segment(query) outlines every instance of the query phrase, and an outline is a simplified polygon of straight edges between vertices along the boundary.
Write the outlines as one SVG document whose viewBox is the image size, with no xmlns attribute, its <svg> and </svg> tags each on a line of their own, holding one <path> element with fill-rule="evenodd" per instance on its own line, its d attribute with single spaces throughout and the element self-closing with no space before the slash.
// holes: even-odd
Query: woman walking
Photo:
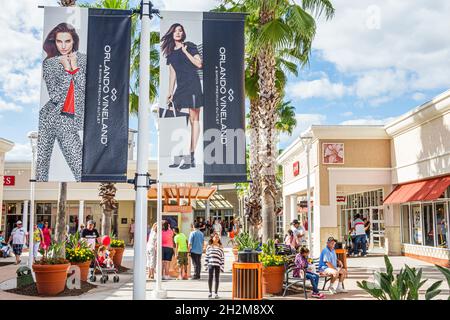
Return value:
<svg viewBox="0 0 450 320">
<path fill-rule="evenodd" d="M 170 280 L 170 263 L 171 263 L 174 252 L 173 247 L 174 249 L 174 243 L 173 239 L 174 235 L 172 230 L 169 224 L 166 220 L 163 224 L 162 231 L 162 254 L 163 268 L 163 272 L 162 279 L 165 280 Z"/>
<path fill-rule="evenodd" d="M 36 261 L 36 256 L 37 258 L 39 247 L 40 249 L 41 242 L 43 238 L 42 230 L 37 226 L 39 225 L 34 225 L 33 238 L 33 263 L 37 262 Z"/>
<path fill-rule="evenodd" d="M 210 240 L 206 250 L 206 260 L 205 258 L 206 269 L 208 272 L 209 276 L 208 280 L 209 292 L 208 298 L 213 298 L 212 290 L 213 278 L 215 278 L 214 297 L 219 299 L 218 292 L 220 273 L 224 271 L 224 258 L 225 258 L 222 244 L 220 238 L 220 234 L 214 233 Z"/>
<path fill-rule="evenodd" d="M 189 42 L 185 42 L 186 38 L 186 33 L 184 27 L 178 23 L 174 23 L 161 39 L 161 50 L 167 60 L 167 64 L 169 67 L 169 89 L 166 102 L 177 110 L 184 108 L 189 109 L 189 119 L 191 127 L 190 154 L 189 156 L 178 157 L 174 164 L 170 165 L 171 168 L 179 167 L 181 169 L 195 168 L 195 150 L 199 139 L 200 131 L 200 112 L 203 105 L 203 95 L 200 77 L 197 71 L 202 68 L 202 59 L 196 44 Z M 184 163 L 180 166 L 183 159 Z"/>
<path fill-rule="evenodd" d="M 82 144 L 79 131 L 83 131 L 87 58 L 85 54 L 78 52 L 80 39 L 74 27 L 66 23 L 60 23 L 50 31 L 45 40 L 43 48 L 47 55 L 43 63 L 43 75 L 50 100 L 39 110 L 39 132 L 37 154 L 36 181 L 48 181 L 50 162 L 55 141 L 57 141 L 76 182 L 81 180 L 82 154 Z"/>
<path fill-rule="evenodd" d="M 154 279 L 154 275 L 156 266 L 157 250 L 157 223 L 154 223 L 151 229 L 151 230 L 148 241 L 147 242 L 147 259 L 148 275 L 148 279 Z"/>
<path fill-rule="evenodd" d="M 42 239 L 41 246 L 44 250 L 46 253 L 51 243 L 51 233 L 52 231 L 50 227 L 49 229 L 49 225 L 48 221 L 44 221 L 44 225 L 42 229 Z"/>
</svg>

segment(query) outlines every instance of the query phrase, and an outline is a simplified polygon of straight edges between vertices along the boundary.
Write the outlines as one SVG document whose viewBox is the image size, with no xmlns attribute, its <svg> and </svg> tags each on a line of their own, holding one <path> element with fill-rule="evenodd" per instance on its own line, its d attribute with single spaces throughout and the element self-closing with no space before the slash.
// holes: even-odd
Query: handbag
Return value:
<svg viewBox="0 0 450 320">
<path fill-rule="evenodd" d="M 188 123 L 189 117 L 189 113 L 183 112 L 182 112 L 176 108 L 174 106 L 173 102 L 171 101 L 168 103 L 166 108 L 163 107 L 159 107 L 159 118 L 171 118 L 182 117 L 186 117 L 186 126 Z M 171 112 L 168 111 L 173 111 Z"/>
</svg>

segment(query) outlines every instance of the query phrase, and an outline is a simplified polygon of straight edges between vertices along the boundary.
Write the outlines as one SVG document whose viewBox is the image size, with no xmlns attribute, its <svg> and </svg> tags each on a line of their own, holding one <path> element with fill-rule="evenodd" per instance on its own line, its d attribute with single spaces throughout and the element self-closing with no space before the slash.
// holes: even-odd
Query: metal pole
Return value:
<svg viewBox="0 0 450 320">
<path fill-rule="evenodd" d="M 157 203 L 157 251 L 156 258 L 157 256 L 156 275 L 156 282 L 155 287 L 152 293 L 152 297 L 156 299 L 162 299 L 167 296 L 167 292 L 162 289 L 162 250 L 162 184 L 160 180 L 160 156 L 159 152 L 160 148 L 160 138 L 159 123 L 158 104 L 154 110 L 155 123 L 157 135 L 157 143 L 158 147 L 157 152 Z"/>
<path fill-rule="evenodd" d="M 34 204 L 35 200 L 35 168 L 36 150 L 36 146 L 37 132 L 29 132 L 28 136 L 30 140 L 32 151 L 31 167 L 30 182 L 30 216 L 29 239 L 29 258 L 28 265 L 31 270 L 34 258 L 34 250 L 33 252 L 34 246 L 34 223 L 35 208 Z"/>
<path fill-rule="evenodd" d="M 311 221 L 312 223 L 311 214 L 310 193 L 310 142 L 309 140 L 306 147 L 307 161 L 307 211 L 308 231 L 308 241 L 309 249 L 312 253 L 313 252 L 312 243 L 312 228 Z"/>
<path fill-rule="evenodd" d="M 147 176 L 148 172 L 149 144 L 149 126 L 148 122 L 149 104 L 149 90 L 150 76 L 149 69 L 150 63 L 149 59 L 150 49 L 150 23 L 151 5 L 148 0 L 141 1 L 141 29 L 139 78 L 140 76 L 139 91 L 138 124 L 137 170 L 135 180 L 136 191 L 135 206 L 135 232 L 134 255 L 133 282 L 133 300 L 145 300 L 146 296 L 146 250 L 147 216 L 147 192 L 148 180 Z"/>
</svg>

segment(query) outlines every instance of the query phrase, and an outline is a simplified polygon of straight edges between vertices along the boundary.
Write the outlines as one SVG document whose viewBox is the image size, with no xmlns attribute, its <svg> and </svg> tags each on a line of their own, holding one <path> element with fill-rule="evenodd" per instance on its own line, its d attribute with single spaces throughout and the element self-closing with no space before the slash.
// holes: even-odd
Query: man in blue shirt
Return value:
<svg viewBox="0 0 450 320">
<path fill-rule="evenodd" d="M 201 257 L 203 252 L 204 238 L 203 233 L 199 230 L 200 226 L 200 222 L 196 222 L 194 226 L 194 230 L 190 234 L 188 244 L 188 250 L 189 250 L 194 268 L 194 275 L 191 279 L 200 279 L 201 265 Z"/>
<path fill-rule="evenodd" d="M 319 272 L 323 274 L 331 277 L 331 281 L 330 285 L 329 290 L 331 294 L 340 293 L 344 293 L 348 292 L 344 289 L 343 282 L 347 275 L 347 271 L 343 267 L 343 265 L 341 261 L 337 259 L 337 256 L 334 248 L 337 240 L 330 236 L 327 241 L 327 245 L 322 251 L 320 256 L 319 267 Z M 334 285 L 337 278 L 339 281 L 337 288 L 335 290 Z"/>
</svg>

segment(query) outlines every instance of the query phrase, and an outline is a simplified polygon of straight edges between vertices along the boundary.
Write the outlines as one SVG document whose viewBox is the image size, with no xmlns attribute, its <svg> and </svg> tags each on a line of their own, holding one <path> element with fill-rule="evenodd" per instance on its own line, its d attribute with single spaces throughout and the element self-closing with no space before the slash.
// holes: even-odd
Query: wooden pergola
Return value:
<svg viewBox="0 0 450 320">
<path fill-rule="evenodd" d="M 164 185 L 162 188 L 162 193 L 164 200 L 164 205 L 174 204 L 169 201 L 172 200 L 176 200 L 176 205 L 181 207 L 181 200 L 186 198 L 188 202 L 187 205 L 191 207 L 191 200 L 207 200 L 211 198 L 217 190 L 216 187 L 187 186 L 169 185 Z M 157 190 L 156 186 L 149 188 L 147 196 L 149 200 L 157 200 Z"/>
</svg>

